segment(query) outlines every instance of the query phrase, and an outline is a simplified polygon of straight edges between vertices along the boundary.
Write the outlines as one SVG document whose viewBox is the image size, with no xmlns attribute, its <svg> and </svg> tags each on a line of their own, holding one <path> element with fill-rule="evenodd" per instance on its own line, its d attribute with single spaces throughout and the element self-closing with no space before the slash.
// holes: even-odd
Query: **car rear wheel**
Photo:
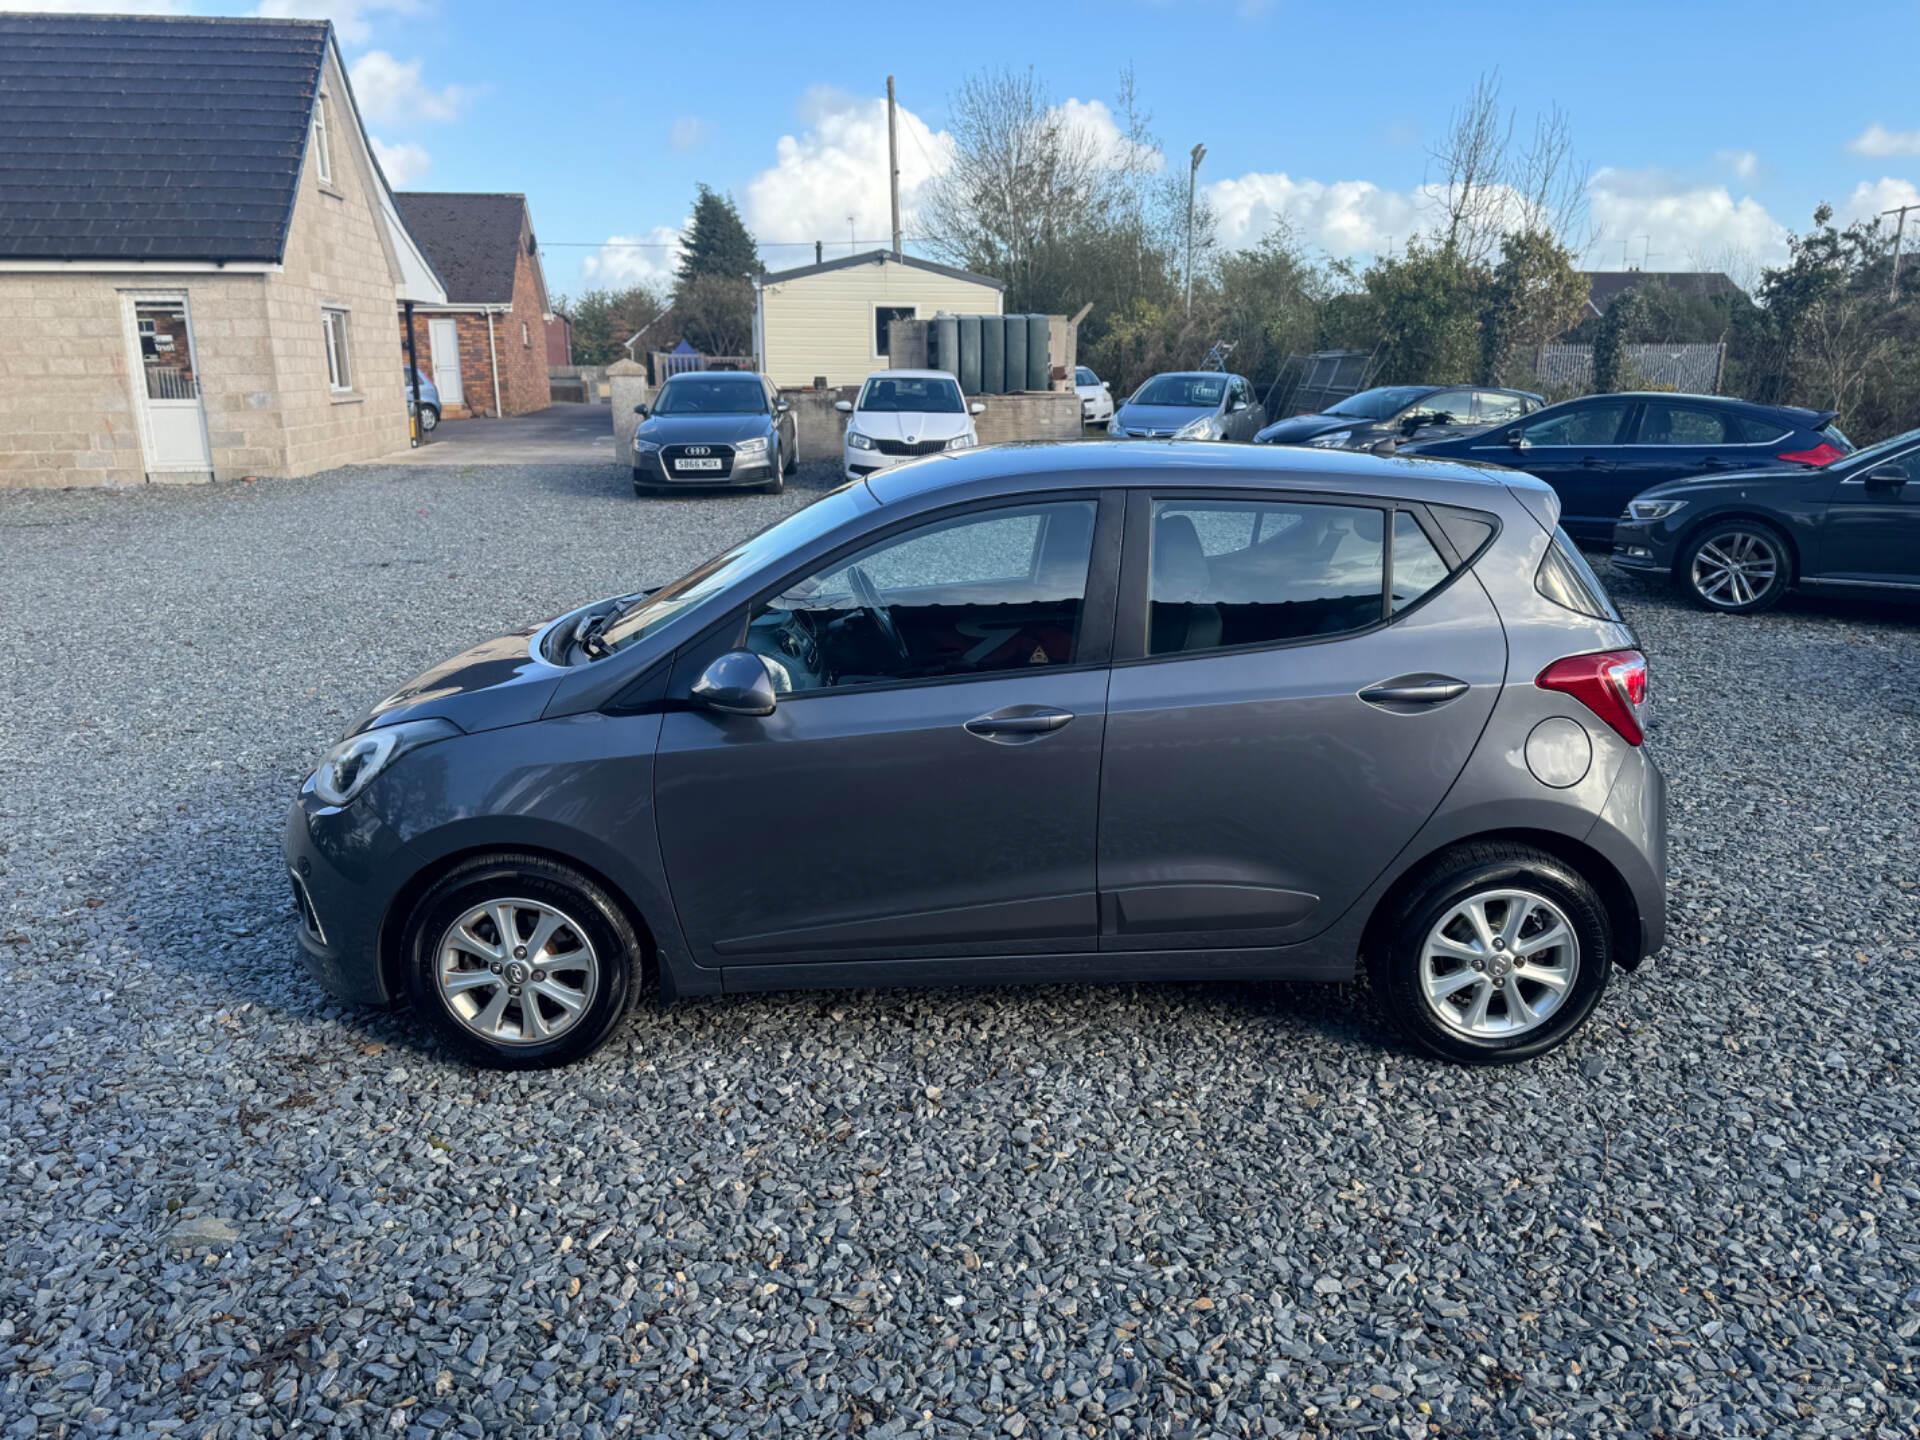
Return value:
<svg viewBox="0 0 1920 1440">
<path fill-rule="evenodd" d="M 438 407 L 432 404 L 423 402 L 420 409 L 421 428 L 425 432 L 430 432 L 436 429 L 440 419 L 440 415 Z"/>
<path fill-rule="evenodd" d="M 434 885 L 414 908 L 404 936 L 405 987 L 413 1006 L 448 1048 L 475 1065 L 504 1069 L 544 1069 L 580 1060 L 609 1040 L 638 997 L 643 973 L 643 945 L 619 906 L 599 885 L 571 867 L 543 857 L 502 853 L 465 862 Z"/>
<path fill-rule="evenodd" d="M 1561 861 L 1529 846 L 1475 844 L 1449 850 L 1415 877 L 1373 935 L 1368 962 L 1370 981 L 1384 1008 L 1415 1046 L 1437 1057 L 1465 1064 L 1503 1064 L 1534 1058 L 1562 1045 L 1587 1019 L 1605 989 L 1612 962 L 1612 935 L 1605 908 L 1590 884 Z"/>
<path fill-rule="evenodd" d="M 1706 609 L 1737 614 L 1757 613 L 1772 607 L 1781 599 L 1793 579 L 1790 552 L 1783 535 L 1763 522 L 1743 519 L 1708 525 L 1685 546 L 1676 569 L 1677 578 L 1693 602 Z"/>
</svg>

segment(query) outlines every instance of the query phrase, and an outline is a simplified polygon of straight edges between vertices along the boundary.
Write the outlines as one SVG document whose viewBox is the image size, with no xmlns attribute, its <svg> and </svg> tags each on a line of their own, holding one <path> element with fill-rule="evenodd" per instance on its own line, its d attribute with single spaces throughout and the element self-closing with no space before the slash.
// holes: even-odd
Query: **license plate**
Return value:
<svg viewBox="0 0 1920 1440">
<path fill-rule="evenodd" d="M 723 462 L 717 458 L 707 458 L 705 459 L 680 459 L 675 461 L 675 471 L 717 471 L 723 468 Z"/>
</svg>

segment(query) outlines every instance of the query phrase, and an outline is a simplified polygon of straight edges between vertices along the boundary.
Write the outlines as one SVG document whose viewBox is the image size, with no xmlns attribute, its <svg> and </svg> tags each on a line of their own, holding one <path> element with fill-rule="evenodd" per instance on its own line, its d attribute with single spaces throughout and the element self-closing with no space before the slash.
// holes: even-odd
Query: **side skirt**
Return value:
<svg viewBox="0 0 1920 1440">
<path fill-rule="evenodd" d="M 1027 984 L 1240 981 L 1351 981 L 1356 975 L 1356 959 L 1305 945 L 1283 949 L 1195 950 L 1096 953 L 730 966 L 721 971 L 723 992 L 736 993 L 802 989 L 884 988 L 930 986 L 994 986 Z"/>
</svg>

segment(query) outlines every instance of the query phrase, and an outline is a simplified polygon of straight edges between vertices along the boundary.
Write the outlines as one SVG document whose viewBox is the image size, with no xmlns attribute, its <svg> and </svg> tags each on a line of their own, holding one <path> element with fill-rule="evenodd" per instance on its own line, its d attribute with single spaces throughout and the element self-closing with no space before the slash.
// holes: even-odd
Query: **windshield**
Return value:
<svg viewBox="0 0 1920 1440">
<path fill-rule="evenodd" d="M 943 377 L 925 377 L 878 376 L 867 379 L 856 408 L 863 411 L 889 413 L 911 412 L 926 413 L 961 413 L 964 408 L 959 387 L 953 380 Z"/>
<path fill-rule="evenodd" d="M 619 650 L 654 632 L 685 611 L 722 592 L 741 579 L 856 515 L 863 507 L 864 482 L 856 481 L 839 489 L 698 566 L 680 578 L 650 594 L 602 630 L 601 639 L 612 649 Z"/>
<path fill-rule="evenodd" d="M 1870 468 L 1893 453 L 1920 441 L 1920 428 L 1900 434 L 1853 452 L 1845 457 L 1842 463 L 1850 473 L 1857 467 Z"/>
<path fill-rule="evenodd" d="M 1407 386 L 1377 388 L 1357 393 L 1327 408 L 1323 413 L 1333 416 L 1361 419 L 1378 420 L 1388 418 L 1429 392 L 1428 387 Z"/>
<path fill-rule="evenodd" d="M 671 378 L 661 389 L 651 409 L 653 415 L 744 414 L 766 413 L 768 408 L 765 391 L 756 377 L 725 378 L 702 376 Z"/>
<path fill-rule="evenodd" d="M 1221 403 L 1229 378 L 1224 374 L 1185 375 L 1164 374 L 1152 378 L 1131 398 L 1133 404 L 1193 408 L 1215 408 Z"/>
</svg>

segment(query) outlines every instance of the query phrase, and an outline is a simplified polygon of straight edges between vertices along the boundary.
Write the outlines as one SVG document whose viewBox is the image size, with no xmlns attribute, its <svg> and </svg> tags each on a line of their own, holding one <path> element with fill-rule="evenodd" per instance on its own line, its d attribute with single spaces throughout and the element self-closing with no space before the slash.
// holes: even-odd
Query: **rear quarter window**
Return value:
<svg viewBox="0 0 1920 1440">
<path fill-rule="evenodd" d="M 1599 619 L 1621 621 L 1622 617 L 1612 603 L 1599 579 L 1577 547 L 1561 528 L 1556 527 L 1552 541 L 1536 573 L 1535 589 L 1553 603 L 1571 611 Z"/>
</svg>

